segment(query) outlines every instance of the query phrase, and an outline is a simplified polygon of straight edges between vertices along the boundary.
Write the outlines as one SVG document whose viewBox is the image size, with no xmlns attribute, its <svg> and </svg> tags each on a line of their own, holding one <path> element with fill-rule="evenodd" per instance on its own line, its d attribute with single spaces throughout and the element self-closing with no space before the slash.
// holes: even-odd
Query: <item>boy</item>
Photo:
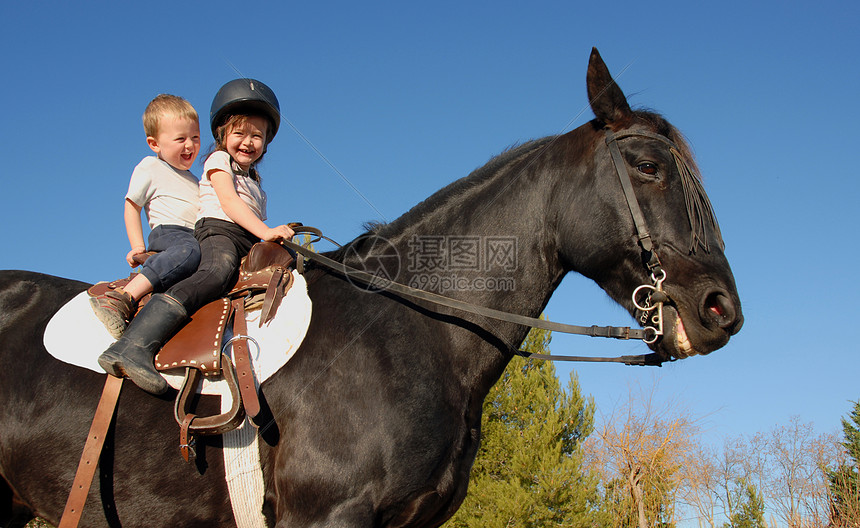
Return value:
<svg viewBox="0 0 860 528">
<path fill-rule="evenodd" d="M 157 155 L 145 157 L 134 169 L 125 199 L 124 219 L 131 249 L 125 258 L 132 268 L 139 264 L 133 259 L 145 253 L 141 215 L 141 210 L 145 211 L 151 230 L 148 239 L 149 250 L 159 252 L 146 260 L 140 272 L 123 288 L 117 288 L 90 300 L 97 317 L 103 322 L 113 337 L 119 339 L 135 312 L 138 301 L 149 292 L 161 292 L 195 272 L 201 258 L 199 244 L 194 237 L 193 230 L 199 207 L 198 179 L 189 171 L 200 149 L 199 121 L 197 111 L 184 99 L 173 95 L 161 94 L 151 101 L 144 112 L 143 121 L 148 146 Z"/>
</svg>

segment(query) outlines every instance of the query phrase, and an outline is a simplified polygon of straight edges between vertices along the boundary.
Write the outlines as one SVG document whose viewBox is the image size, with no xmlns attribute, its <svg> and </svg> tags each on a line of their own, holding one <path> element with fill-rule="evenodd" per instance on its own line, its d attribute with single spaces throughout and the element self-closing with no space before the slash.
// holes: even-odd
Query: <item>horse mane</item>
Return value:
<svg viewBox="0 0 860 528">
<path fill-rule="evenodd" d="M 448 203 L 452 200 L 463 195 L 465 191 L 481 185 L 490 180 L 503 169 L 523 157 L 528 155 L 554 140 L 556 136 L 550 136 L 509 147 L 499 154 L 493 157 L 484 165 L 474 170 L 468 175 L 449 184 L 415 206 L 400 217 L 390 223 L 379 226 L 385 228 L 375 233 L 382 236 L 391 229 L 397 230 L 402 223 L 410 224 L 441 205 Z"/>
<path fill-rule="evenodd" d="M 492 158 L 484 165 L 475 169 L 467 176 L 454 181 L 433 194 L 396 219 L 390 222 L 370 221 L 363 225 L 365 232 L 359 236 L 349 245 L 353 251 L 361 251 L 361 247 L 364 242 L 372 243 L 375 237 L 388 238 L 400 233 L 404 226 L 413 224 L 436 209 L 463 195 L 468 190 L 486 183 L 506 167 L 536 152 L 543 152 L 560 137 L 553 135 L 513 145 Z M 656 132 L 668 138 L 677 146 L 680 157 L 683 162 L 679 168 L 686 167 L 690 173 L 685 175 L 690 181 L 685 184 L 685 188 L 690 187 L 688 194 L 688 214 L 691 219 L 691 228 L 693 232 L 693 246 L 700 245 L 707 251 L 705 224 L 714 231 L 722 245 L 720 231 L 709 201 L 702 188 L 700 172 L 691 148 L 685 136 L 661 114 L 648 109 L 638 109 L 633 112 L 631 125 L 638 122 L 647 126 Z M 346 247 L 325 254 L 333 259 L 343 263 L 346 252 Z"/>
<path fill-rule="evenodd" d="M 501 170 L 520 159 L 546 146 L 555 140 L 558 136 L 549 136 L 542 138 L 528 141 L 521 144 L 515 144 L 493 157 L 484 165 L 475 169 L 468 175 L 452 182 L 413 207 L 408 211 L 396 219 L 390 222 L 371 221 L 364 223 L 365 232 L 356 238 L 357 245 L 351 245 L 352 250 L 360 250 L 362 241 L 371 240 L 375 237 L 380 237 L 384 238 L 398 232 L 405 225 L 410 225 L 441 206 L 461 196 L 468 190 L 481 185 L 489 181 Z M 346 251 L 345 247 L 326 254 L 332 259 L 342 262 Z"/>
</svg>

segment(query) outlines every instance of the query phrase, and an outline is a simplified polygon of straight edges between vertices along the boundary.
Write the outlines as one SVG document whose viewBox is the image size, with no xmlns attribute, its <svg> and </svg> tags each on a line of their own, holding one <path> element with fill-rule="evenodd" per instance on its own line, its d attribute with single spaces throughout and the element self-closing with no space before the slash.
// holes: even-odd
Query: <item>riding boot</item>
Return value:
<svg viewBox="0 0 860 528">
<path fill-rule="evenodd" d="M 114 343 L 98 358 L 98 362 L 107 373 L 118 377 L 127 376 L 142 389 L 153 394 L 164 394 L 169 387 L 166 381 L 154 368 L 153 358 L 163 345 L 182 325 L 188 318 L 186 311 L 182 304 L 166 294 L 155 294 L 134 318 L 120 339 Z"/>
</svg>

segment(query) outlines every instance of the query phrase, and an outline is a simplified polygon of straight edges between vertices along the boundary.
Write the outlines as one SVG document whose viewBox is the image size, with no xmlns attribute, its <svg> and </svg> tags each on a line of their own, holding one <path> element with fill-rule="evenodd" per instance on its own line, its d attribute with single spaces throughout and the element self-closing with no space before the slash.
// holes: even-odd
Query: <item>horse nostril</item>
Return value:
<svg viewBox="0 0 860 528">
<path fill-rule="evenodd" d="M 705 296 L 704 302 L 702 308 L 702 314 L 703 319 L 712 321 L 721 328 L 728 331 L 733 334 L 739 329 L 737 313 L 734 304 L 726 293 L 722 291 L 714 291 Z"/>
</svg>

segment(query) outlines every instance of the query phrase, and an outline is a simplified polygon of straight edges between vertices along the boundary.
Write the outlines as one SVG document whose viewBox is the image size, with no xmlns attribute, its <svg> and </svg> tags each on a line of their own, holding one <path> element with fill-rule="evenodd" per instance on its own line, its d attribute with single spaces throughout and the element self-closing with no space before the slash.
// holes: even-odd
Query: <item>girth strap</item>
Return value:
<svg viewBox="0 0 860 528">
<path fill-rule="evenodd" d="M 124 379 L 108 374 L 87 438 L 68 499 L 63 513 L 58 528 L 74 528 L 78 526 L 87 497 L 108 430 L 112 421 L 122 384 Z"/>
</svg>

